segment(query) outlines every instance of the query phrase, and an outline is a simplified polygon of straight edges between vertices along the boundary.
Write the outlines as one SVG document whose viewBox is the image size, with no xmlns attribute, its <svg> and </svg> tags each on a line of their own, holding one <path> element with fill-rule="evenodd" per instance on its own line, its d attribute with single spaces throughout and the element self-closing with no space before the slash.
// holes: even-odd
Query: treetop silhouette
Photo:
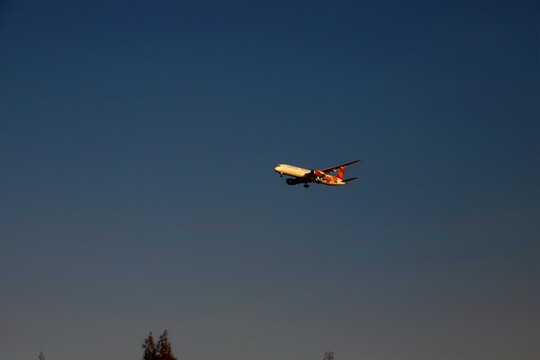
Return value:
<svg viewBox="0 0 540 360">
<path fill-rule="evenodd" d="M 168 333 L 166 329 L 159 338 L 158 342 L 156 344 L 151 331 L 148 337 L 144 341 L 142 345 L 143 352 L 143 360 L 179 360 L 173 355 L 171 345 L 168 339 Z"/>
</svg>

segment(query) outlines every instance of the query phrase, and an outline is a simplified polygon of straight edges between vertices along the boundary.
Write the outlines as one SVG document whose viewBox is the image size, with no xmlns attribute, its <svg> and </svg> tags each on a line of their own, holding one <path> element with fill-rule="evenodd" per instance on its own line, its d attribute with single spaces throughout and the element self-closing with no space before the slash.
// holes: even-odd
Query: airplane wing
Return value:
<svg viewBox="0 0 540 360">
<path fill-rule="evenodd" d="M 319 170 L 321 173 L 328 174 L 332 173 L 339 170 L 340 169 L 354 163 L 361 161 L 363 159 L 359 159 L 351 162 L 333 167 L 321 170 Z"/>
</svg>

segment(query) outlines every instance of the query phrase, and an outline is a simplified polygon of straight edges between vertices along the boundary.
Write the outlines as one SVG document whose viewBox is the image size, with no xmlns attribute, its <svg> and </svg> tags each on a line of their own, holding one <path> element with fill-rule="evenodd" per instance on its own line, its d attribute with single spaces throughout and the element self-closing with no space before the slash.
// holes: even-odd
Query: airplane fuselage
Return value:
<svg viewBox="0 0 540 360">
<path fill-rule="evenodd" d="M 328 175 L 317 170 L 310 170 L 298 167 L 285 164 L 280 164 L 275 167 L 275 171 L 280 173 L 281 177 L 283 174 L 295 177 L 294 179 L 290 178 L 285 182 L 290 185 L 295 185 L 301 183 L 305 183 L 314 182 L 332 186 L 341 185 L 347 184 L 341 179 L 339 177 Z"/>
<path fill-rule="evenodd" d="M 298 177 L 304 177 L 308 175 L 311 171 L 306 169 L 289 165 L 285 164 L 280 164 L 275 167 L 275 171 L 281 174 Z"/>
</svg>

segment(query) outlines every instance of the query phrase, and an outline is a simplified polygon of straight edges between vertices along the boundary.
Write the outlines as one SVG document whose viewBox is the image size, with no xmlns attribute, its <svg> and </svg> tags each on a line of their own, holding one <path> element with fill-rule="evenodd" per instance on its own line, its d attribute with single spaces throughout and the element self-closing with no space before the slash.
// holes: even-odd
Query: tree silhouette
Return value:
<svg viewBox="0 0 540 360">
<path fill-rule="evenodd" d="M 143 351 L 143 360 L 178 360 L 172 353 L 171 345 L 168 339 L 168 333 L 166 329 L 158 340 L 157 344 L 155 343 L 151 331 L 148 337 L 144 341 L 142 345 Z"/>
<path fill-rule="evenodd" d="M 334 360 L 334 353 L 331 351 L 327 351 L 329 352 L 326 352 L 324 357 L 323 360 Z"/>
<path fill-rule="evenodd" d="M 156 346 L 153 339 L 152 332 L 150 332 L 149 337 L 145 339 L 143 344 L 142 345 L 143 350 L 144 352 L 143 356 L 143 360 L 156 360 L 157 358 L 157 351 Z"/>
<path fill-rule="evenodd" d="M 45 357 L 41 351 L 40 352 L 38 359 L 41 360 L 45 360 Z"/>
</svg>

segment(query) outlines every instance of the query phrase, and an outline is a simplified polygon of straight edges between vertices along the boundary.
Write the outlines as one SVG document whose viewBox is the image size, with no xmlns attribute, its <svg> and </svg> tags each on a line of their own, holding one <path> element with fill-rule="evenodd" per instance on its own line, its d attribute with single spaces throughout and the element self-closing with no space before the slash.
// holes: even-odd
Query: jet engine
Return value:
<svg viewBox="0 0 540 360">
<path fill-rule="evenodd" d="M 318 170 L 311 170 L 309 174 L 308 175 L 308 176 L 313 177 L 317 177 L 317 178 L 322 176 L 325 174 Z"/>
<path fill-rule="evenodd" d="M 287 178 L 286 181 L 287 184 L 290 185 L 295 185 L 299 184 L 299 181 L 295 179 L 291 178 Z"/>
</svg>

